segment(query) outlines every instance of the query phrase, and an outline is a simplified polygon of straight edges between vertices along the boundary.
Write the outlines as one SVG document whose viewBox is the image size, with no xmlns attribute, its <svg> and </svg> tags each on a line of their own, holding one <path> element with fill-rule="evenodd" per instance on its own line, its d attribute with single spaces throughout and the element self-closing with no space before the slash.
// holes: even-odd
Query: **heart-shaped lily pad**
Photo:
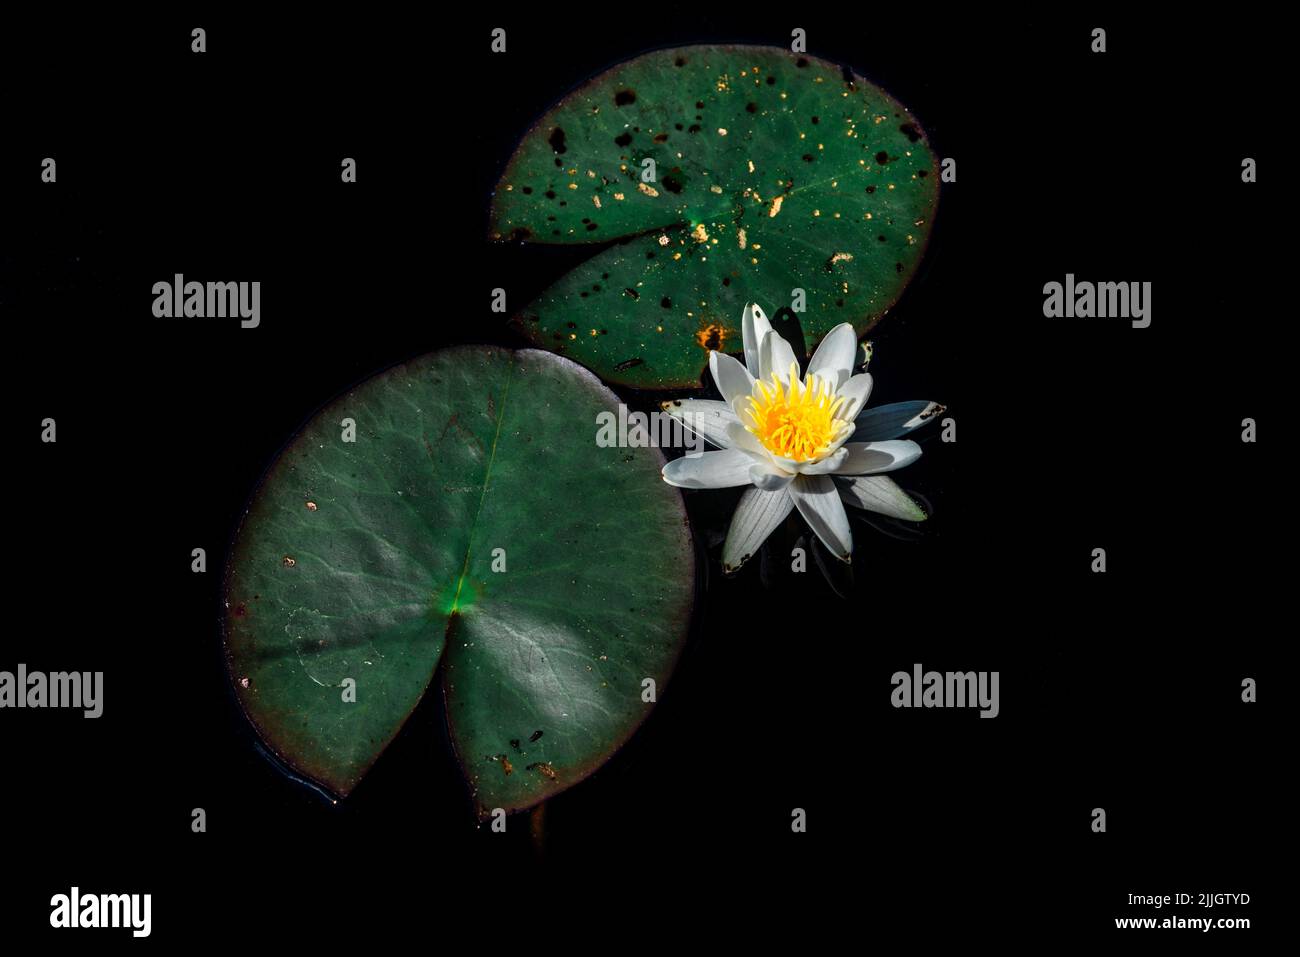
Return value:
<svg viewBox="0 0 1300 957">
<path fill-rule="evenodd" d="M 294 769 L 341 795 L 348 794 L 392 740 L 440 671 L 452 739 L 480 814 L 527 807 L 577 782 L 603 763 L 645 717 L 644 679 L 664 688 L 687 630 L 694 587 L 693 548 L 680 495 L 661 480 L 658 449 L 599 447 L 597 415 L 617 409 L 617 398 L 584 369 L 551 353 L 462 346 L 422 357 L 366 381 L 316 415 L 272 466 L 241 525 L 227 574 L 226 650 L 238 698 L 266 742 Z"/>
<path fill-rule="evenodd" d="M 773 48 L 700 46 L 653 52 L 616 66 L 568 96 L 537 123 L 513 154 L 492 200 L 492 238 L 551 243 L 594 243 L 623 238 L 557 281 L 514 318 L 524 334 L 541 347 L 572 357 L 611 382 L 656 389 L 697 387 L 710 349 L 740 351 L 739 322 L 745 302 L 756 301 L 773 313 L 785 305 L 797 309 L 811 349 L 831 327 L 849 320 L 862 334 L 894 304 L 916 269 L 938 205 L 938 170 L 924 134 L 906 109 L 879 88 L 831 63 Z"/>
</svg>

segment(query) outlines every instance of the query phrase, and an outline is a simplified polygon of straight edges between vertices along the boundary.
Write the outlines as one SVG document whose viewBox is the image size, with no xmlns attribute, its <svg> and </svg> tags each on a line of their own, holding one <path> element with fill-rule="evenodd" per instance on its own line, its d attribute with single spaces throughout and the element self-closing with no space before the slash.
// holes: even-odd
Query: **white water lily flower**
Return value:
<svg viewBox="0 0 1300 957">
<path fill-rule="evenodd" d="M 919 522 L 927 516 L 885 473 L 909 464 L 922 454 L 916 442 L 898 438 L 944 411 L 936 402 L 907 402 L 864 409 L 873 381 L 869 373 L 852 374 L 858 349 L 855 329 L 847 322 L 832 329 L 819 344 L 801 380 L 795 354 L 756 304 L 746 305 L 741 322 L 745 364 L 718 351 L 710 351 L 710 371 L 723 400 L 679 400 L 663 403 L 662 408 L 699 436 L 721 449 L 677 458 L 663 467 L 664 480 L 682 488 L 722 488 L 749 485 L 734 514 L 723 550 L 724 570 L 738 569 L 795 507 L 834 556 L 848 562 L 852 551 L 852 537 L 843 502 L 895 518 Z"/>
</svg>

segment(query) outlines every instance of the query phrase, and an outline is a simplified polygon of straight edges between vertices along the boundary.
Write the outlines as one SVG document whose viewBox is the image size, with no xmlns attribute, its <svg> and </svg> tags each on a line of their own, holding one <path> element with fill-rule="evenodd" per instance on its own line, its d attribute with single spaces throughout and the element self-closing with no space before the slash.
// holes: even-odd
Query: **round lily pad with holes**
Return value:
<svg viewBox="0 0 1300 957">
<path fill-rule="evenodd" d="M 848 320 L 863 334 L 897 301 L 920 261 L 935 215 L 939 190 L 937 162 L 916 119 L 886 92 L 838 65 L 773 47 L 699 46 L 653 52 L 616 66 L 567 96 L 528 132 L 509 161 L 491 202 L 491 238 L 540 243 L 607 243 L 618 239 L 552 285 L 512 319 L 530 341 L 586 365 L 607 381 L 647 389 L 698 388 L 709 350 L 739 351 L 741 310 L 752 300 L 774 315 L 783 307 L 802 307 L 801 322 L 812 349 L 832 327 Z"/>
<path fill-rule="evenodd" d="M 681 497 L 659 477 L 664 459 L 656 449 L 598 446 L 598 416 L 617 409 L 617 398 L 588 371 L 548 352 L 472 346 L 431 353 L 367 380 L 317 414 L 271 466 L 242 521 L 226 574 L 226 654 L 237 697 L 262 737 L 287 765 L 339 795 L 347 795 L 373 765 L 435 681 L 440 682 L 451 737 L 479 814 L 529 807 L 588 776 L 628 739 L 652 706 L 642 699 L 646 678 L 663 690 L 687 631 L 694 590 L 694 552 Z"/>
</svg>

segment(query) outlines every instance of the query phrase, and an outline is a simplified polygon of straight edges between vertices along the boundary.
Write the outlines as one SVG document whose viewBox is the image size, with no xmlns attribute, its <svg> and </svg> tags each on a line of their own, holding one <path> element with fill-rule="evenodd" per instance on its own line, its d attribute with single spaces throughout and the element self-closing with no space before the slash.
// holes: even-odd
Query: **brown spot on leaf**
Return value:
<svg viewBox="0 0 1300 957">
<path fill-rule="evenodd" d="M 711 323 L 701 327 L 696 333 L 695 337 L 698 345 L 705 350 L 721 350 L 730 332 L 726 327 L 716 323 Z"/>
</svg>

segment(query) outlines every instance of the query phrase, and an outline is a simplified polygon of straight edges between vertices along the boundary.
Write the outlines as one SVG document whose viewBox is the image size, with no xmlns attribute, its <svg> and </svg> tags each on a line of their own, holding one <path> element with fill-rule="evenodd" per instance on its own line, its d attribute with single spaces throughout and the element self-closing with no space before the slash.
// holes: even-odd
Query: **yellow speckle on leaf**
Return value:
<svg viewBox="0 0 1300 957">
<path fill-rule="evenodd" d="M 747 243 L 747 236 L 744 228 L 740 228 L 738 231 L 738 244 L 740 249 L 742 250 L 746 249 Z"/>
<path fill-rule="evenodd" d="M 649 197 L 656 197 L 660 194 L 654 188 L 643 182 L 638 184 L 638 190 Z"/>
<path fill-rule="evenodd" d="M 784 195 L 778 195 L 773 199 L 769 214 L 769 218 L 775 218 L 780 212 L 784 199 Z"/>
<path fill-rule="evenodd" d="M 704 224 L 697 224 L 692 231 L 691 236 L 696 242 L 703 243 L 708 241 L 709 237 Z"/>
<path fill-rule="evenodd" d="M 593 203 L 596 209 L 601 209 L 602 207 L 601 201 L 599 196 L 593 196 Z"/>
</svg>

